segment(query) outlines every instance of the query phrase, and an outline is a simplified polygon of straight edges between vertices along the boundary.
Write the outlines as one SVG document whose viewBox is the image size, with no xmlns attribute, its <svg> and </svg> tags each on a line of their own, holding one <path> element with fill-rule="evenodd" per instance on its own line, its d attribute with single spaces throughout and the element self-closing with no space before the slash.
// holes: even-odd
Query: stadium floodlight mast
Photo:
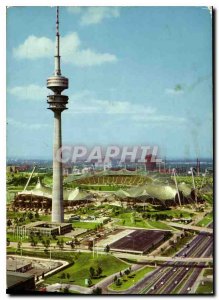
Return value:
<svg viewBox="0 0 219 300">
<path fill-rule="evenodd" d="M 172 170 L 172 172 L 174 179 L 175 184 L 177 192 L 179 203 L 181 207 L 181 202 L 178 186 L 176 176 L 176 171 L 174 167 Z"/>
<path fill-rule="evenodd" d="M 195 201 L 197 205 L 197 200 L 196 189 L 194 177 L 193 168 L 192 166 L 190 169 L 192 177 L 193 187 L 195 195 Z"/>
</svg>

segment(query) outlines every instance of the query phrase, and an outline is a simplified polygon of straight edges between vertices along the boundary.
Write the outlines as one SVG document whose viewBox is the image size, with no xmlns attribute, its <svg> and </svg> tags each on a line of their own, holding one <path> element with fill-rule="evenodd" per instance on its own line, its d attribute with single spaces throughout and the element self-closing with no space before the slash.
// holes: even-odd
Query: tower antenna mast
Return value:
<svg viewBox="0 0 219 300">
<path fill-rule="evenodd" d="M 60 58 L 60 42 L 59 25 L 59 8 L 57 5 L 56 14 L 56 45 L 55 62 L 55 74 L 53 75 L 61 75 Z"/>
</svg>

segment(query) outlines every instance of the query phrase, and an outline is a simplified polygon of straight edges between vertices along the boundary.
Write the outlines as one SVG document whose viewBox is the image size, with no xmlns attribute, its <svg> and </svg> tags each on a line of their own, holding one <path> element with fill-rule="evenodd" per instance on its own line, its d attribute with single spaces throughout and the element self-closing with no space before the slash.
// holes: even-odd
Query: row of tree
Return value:
<svg viewBox="0 0 219 300">
<path fill-rule="evenodd" d="M 130 275 L 131 271 L 131 265 L 129 268 L 124 271 L 124 272 L 123 274 L 120 270 L 119 276 L 115 275 L 114 279 L 114 283 L 116 286 L 120 286 L 122 283 L 121 279 L 125 276 L 123 275 L 127 276 Z"/>
</svg>

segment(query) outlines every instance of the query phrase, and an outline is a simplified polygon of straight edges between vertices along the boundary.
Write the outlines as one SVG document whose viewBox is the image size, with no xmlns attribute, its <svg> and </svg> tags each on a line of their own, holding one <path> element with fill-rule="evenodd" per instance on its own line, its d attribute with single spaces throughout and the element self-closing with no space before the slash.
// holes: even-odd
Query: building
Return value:
<svg viewBox="0 0 219 300">
<path fill-rule="evenodd" d="M 34 275 L 26 274 L 24 273 L 7 271 L 7 288 L 6 293 L 9 294 L 16 294 L 20 293 L 33 292 L 35 289 L 35 282 Z"/>
<path fill-rule="evenodd" d="M 23 273 L 28 271 L 32 268 L 32 264 L 31 262 L 27 262 L 16 258 L 17 257 L 8 256 L 7 259 L 7 271 L 15 272 L 19 272 Z"/>
<path fill-rule="evenodd" d="M 36 186 L 31 190 L 27 190 L 20 192 L 18 192 L 13 201 L 12 206 L 18 209 L 27 210 L 33 209 L 46 211 L 50 211 L 52 208 L 52 188 L 45 186 L 41 182 L 39 178 Z M 74 207 L 78 205 L 84 205 L 89 203 L 93 201 L 93 194 L 85 191 L 80 190 L 79 188 L 76 188 L 72 190 L 65 190 L 64 188 L 63 195 L 63 209 L 70 207 Z M 63 223 L 61 222 L 54 222 L 57 223 Z"/>
<path fill-rule="evenodd" d="M 41 233 L 42 235 L 46 235 L 50 236 L 55 235 L 62 235 L 66 233 L 71 232 L 72 228 L 72 224 L 68 223 L 53 223 L 41 221 L 37 221 L 37 222 L 26 224 L 28 225 L 24 225 L 25 231 L 27 235 L 31 233 Z"/>
<path fill-rule="evenodd" d="M 146 170 L 148 171 L 152 171 L 156 170 L 156 161 L 153 161 L 156 159 L 151 155 L 153 154 L 147 154 L 145 157 L 145 162 Z"/>
</svg>

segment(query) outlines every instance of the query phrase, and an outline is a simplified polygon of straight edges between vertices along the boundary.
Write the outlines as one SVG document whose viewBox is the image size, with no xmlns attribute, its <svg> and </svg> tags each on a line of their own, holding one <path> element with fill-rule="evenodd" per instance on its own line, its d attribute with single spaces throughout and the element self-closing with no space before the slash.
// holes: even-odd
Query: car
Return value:
<svg viewBox="0 0 219 300">
<path fill-rule="evenodd" d="M 164 283 L 164 281 L 162 281 L 161 284 L 162 286 Z"/>
<path fill-rule="evenodd" d="M 187 267 L 186 270 L 187 271 L 190 269 Z"/>
<path fill-rule="evenodd" d="M 191 287 L 189 287 L 188 286 L 187 291 L 190 291 L 191 289 Z"/>
<path fill-rule="evenodd" d="M 64 244 L 68 245 L 72 245 L 73 243 L 73 241 L 68 241 Z"/>
<path fill-rule="evenodd" d="M 175 283 L 175 285 L 179 283 L 178 282 L 177 280 L 173 283 Z"/>
<path fill-rule="evenodd" d="M 176 268 L 174 268 L 173 271 L 174 273 L 176 270 Z"/>
</svg>

